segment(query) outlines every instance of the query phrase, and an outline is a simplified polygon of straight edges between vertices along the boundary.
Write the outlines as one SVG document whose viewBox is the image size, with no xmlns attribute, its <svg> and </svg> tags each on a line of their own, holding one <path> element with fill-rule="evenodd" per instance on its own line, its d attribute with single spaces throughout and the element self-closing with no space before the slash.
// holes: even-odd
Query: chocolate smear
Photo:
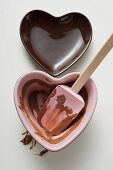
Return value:
<svg viewBox="0 0 113 170">
<path fill-rule="evenodd" d="M 31 145 L 30 149 L 31 149 L 36 145 L 36 141 L 28 132 L 28 131 L 25 132 L 21 134 L 24 135 L 25 135 L 23 139 L 19 141 L 25 145 L 27 145 L 31 143 Z"/>
<path fill-rule="evenodd" d="M 46 155 L 45 154 L 49 151 L 47 149 L 43 150 L 38 154 L 34 154 L 40 156 Z"/>
</svg>

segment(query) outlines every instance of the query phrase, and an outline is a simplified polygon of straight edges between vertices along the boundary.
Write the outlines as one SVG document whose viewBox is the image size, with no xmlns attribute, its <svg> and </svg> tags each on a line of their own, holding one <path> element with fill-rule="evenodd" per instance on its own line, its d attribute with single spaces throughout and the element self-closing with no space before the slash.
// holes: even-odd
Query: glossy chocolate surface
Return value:
<svg viewBox="0 0 113 170">
<path fill-rule="evenodd" d="M 92 37 L 92 28 L 90 23 L 88 19 L 83 15 L 79 13 L 70 13 L 60 17 L 56 17 L 49 14 L 43 11 L 37 10 L 30 12 L 26 14 L 21 23 L 20 28 L 20 33 L 21 39 L 25 47 L 31 56 L 33 58 L 46 70 L 51 74 L 55 76 L 59 74 L 65 70 L 69 67 L 81 57 L 88 47 L 91 41 Z"/>
</svg>

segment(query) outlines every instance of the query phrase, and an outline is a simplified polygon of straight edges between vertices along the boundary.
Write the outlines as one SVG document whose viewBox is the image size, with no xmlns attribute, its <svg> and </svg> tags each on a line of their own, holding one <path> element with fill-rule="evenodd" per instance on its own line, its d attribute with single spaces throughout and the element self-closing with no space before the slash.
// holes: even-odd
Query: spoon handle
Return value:
<svg viewBox="0 0 113 170">
<path fill-rule="evenodd" d="M 79 77 L 76 81 L 71 88 L 75 93 L 78 93 L 82 87 L 83 87 L 86 82 L 90 77 L 95 70 L 101 62 L 109 52 L 112 48 L 113 46 L 113 33 L 101 49 L 97 54 L 96 56 L 89 65 L 86 69 Z"/>
</svg>

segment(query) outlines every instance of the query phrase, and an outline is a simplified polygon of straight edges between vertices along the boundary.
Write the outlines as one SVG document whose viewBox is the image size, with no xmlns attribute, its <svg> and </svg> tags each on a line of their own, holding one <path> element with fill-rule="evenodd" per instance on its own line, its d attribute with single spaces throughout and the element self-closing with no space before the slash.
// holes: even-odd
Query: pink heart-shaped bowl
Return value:
<svg viewBox="0 0 113 170">
<path fill-rule="evenodd" d="M 38 111 L 54 88 L 59 84 L 64 84 L 70 87 L 71 87 L 74 82 L 78 77 L 80 73 L 73 72 L 75 73 L 70 73 L 65 76 L 61 78 L 55 78 L 51 76 L 46 73 L 39 71 L 33 71 L 26 74 L 25 74 L 19 78 L 15 86 L 14 93 L 14 99 L 16 108 L 19 116 L 23 124 L 28 131 L 35 140 L 45 148 L 51 151 L 57 151 L 64 148 L 65 147 L 73 141 L 84 129 L 90 120 L 94 112 L 96 106 L 97 100 L 97 91 L 96 86 L 93 80 L 90 78 L 82 89 L 81 88 L 80 94 L 83 98 L 85 101 L 85 106 L 83 109 L 75 119 L 61 134 L 56 136 L 52 136 L 45 131 L 43 127 L 42 128 L 40 124 L 41 116 Z"/>
</svg>

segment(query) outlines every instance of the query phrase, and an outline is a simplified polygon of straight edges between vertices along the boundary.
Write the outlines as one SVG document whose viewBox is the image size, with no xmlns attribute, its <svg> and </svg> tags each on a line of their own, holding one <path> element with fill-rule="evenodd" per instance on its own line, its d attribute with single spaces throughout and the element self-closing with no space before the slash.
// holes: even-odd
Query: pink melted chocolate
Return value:
<svg viewBox="0 0 113 170">
<path fill-rule="evenodd" d="M 48 81 L 48 83 L 43 81 L 39 79 L 34 79 L 32 80 L 31 80 L 26 83 L 25 84 L 22 89 L 22 94 L 20 97 L 20 106 L 19 104 L 20 109 L 24 112 L 28 119 L 30 123 L 34 128 L 35 129 L 35 133 L 50 143 L 51 143 L 55 144 L 60 142 L 66 138 L 73 130 L 75 130 L 80 123 L 85 113 L 87 105 L 88 99 L 88 94 L 85 88 L 83 87 L 80 92 L 79 94 L 81 95 L 85 102 L 85 106 L 82 110 L 76 117 L 63 132 L 63 133 L 60 134 L 58 133 L 59 129 L 56 129 L 58 130 L 51 133 L 48 133 L 45 128 L 42 127 L 41 120 L 42 116 L 43 116 L 46 109 L 46 107 L 42 107 L 45 102 L 46 101 L 48 97 L 56 86 L 55 84 L 49 84 L 52 82 Z M 66 110 L 69 116 L 71 114 L 71 110 L 68 108 L 64 108 L 65 96 L 59 96 L 57 101 L 60 112 L 64 110 Z M 27 102 L 25 99 L 28 89 L 33 83 L 38 86 L 39 86 L 44 88 L 38 88 L 34 90 L 31 91 L 29 95 L 27 95 Z M 64 85 L 66 85 L 70 87 L 72 86 L 73 82 L 69 82 Z M 26 102 L 29 107 L 30 108 L 26 107 Z M 66 122 L 67 121 L 62 122 L 65 124 Z M 61 126 L 60 128 L 62 128 Z M 52 124 L 51 125 L 52 127 Z"/>
</svg>

